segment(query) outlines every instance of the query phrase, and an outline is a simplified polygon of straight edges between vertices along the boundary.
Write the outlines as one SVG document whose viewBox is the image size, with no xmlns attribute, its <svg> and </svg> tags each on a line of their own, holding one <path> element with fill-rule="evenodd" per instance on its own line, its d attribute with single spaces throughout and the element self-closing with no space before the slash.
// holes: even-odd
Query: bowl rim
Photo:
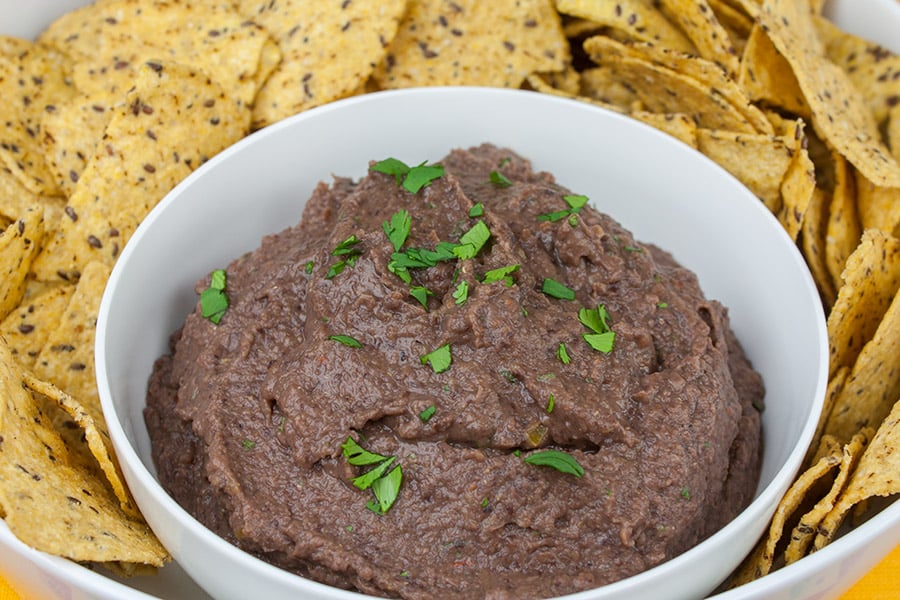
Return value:
<svg viewBox="0 0 900 600">
<path fill-rule="evenodd" d="M 138 227 L 115 263 L 100 305 L 95 344 L 95 368 L 102 408 L 107 420 L 110 435 L 121 461 L 129 465 L 148 486 L 147 490 L 166 511 L 216 549 L 245 562 L 254 573 L 285 581 L 301 581 L 318 591 L 333 598 L 370 598 L 370 596 L 338 589 L 297 575 L 266 562 L 233 545 L 207 528 L 177 503 L 164 489 L 144 464 L 123 428 L 112 397 L 107 370 L 105 343 L 111 301 L 119 279 L 138 243 L 163 211 L 200 177 L 247 146 L 258 143 L 266 137 L 327 112 L 346 110 L 354 105 L 413 95 L 429 96 L 435 94 L 486 94 L 512 97 L 533 96 L 541 102 L 563 103 L 579 110 L 598 111 L 612 118 L 628 120 L 632 126 L 644 128 L 667 144 L 677 144 L 691 151 L 730 178 L 735 179 L 718 165 L 697 151 L 646 124 L 635 121 L 622 114 L 573 99 L 522 90 L 471 86 L 435 86 L 381 91 L 343 99 L 313 108 L 252 133 L 225 149 L 195 170 L 171 190 L 151 211 Z M 795 476 L 814 434 L 823 406 L 827 381 L 828 347 L 824 311 L 812 278 L 800 254 L 796 251 L 793 258 L 803 264 L 810 305 L 822 313 L 816 324 L 817 368 L 815 395 L 805 424 L 786 459 L 766 485 L 758 489 L 754 498 L 735 518 L 713 534 L 685 552 L 643 572 L 605 586 L 560 597 L 572 600 L 600 599 L 609 594 L 625 592 L 649 577 L 664 578 L 717 540 L 734 535 L 749 522 L 773 510 L 783 494 L 774 491 L 788 488 Z M 757 209 L 778 225 L 777 219 L 757 200 Z M 783 229 L 780 234 L 789 239 Z"/>
</svg>

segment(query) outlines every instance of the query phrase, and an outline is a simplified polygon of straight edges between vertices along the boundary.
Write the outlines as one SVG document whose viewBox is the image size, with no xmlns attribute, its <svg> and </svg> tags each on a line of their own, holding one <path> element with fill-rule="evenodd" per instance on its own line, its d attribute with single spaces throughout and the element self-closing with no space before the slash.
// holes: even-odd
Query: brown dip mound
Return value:
<svg viewBox="0 0 900 600">
<path fill-rule="evenodd" d="M 567 190 L 508 150 L 485 145 L 453 152 L 441 161 L 447 173 L 417 193 L 402 190 L 394 176 L 373 172 L 359 182 L 341 178 L 317 187 L 298 225 L 263 240 L 260 248 L 227 265 L 228 310 L 217 326 L 201 316 L 199 306 L 172 339 L 172 355 L 159 358 L 150 382 L 146 415 L 161 483 L 183 507 L 222 537 L 266 560 L 314 580 L 375 595 L 411 598 L 543 598 L 596 587 L 638 573 L 685 551 L 723 526 L 752 500 L 759 472 L 761 383 L 731 332 L 725 307 L 704 298 L 695 276 L 662 250 L 639 242 L 611 218 L 587 207 L 551 221 L 537 216 L 568 210 Z M 427 309 L 410 294 L 411 286 L 387 268 L 395 250 L 381 225 L 402 208 L 411 216 L 411 232 L 401 251 L 454 243 L 481 219 L 491 236 L 474 258 L 442 261 L 430 268 L 410 268 L 411 285 L 428 288 Z M 402 466 L 402 483 L 395 504 L 381 515 L 365 507 L 374 494 L 350 483 L 368 468 L 350 465 L 341 450 L 348 437 Z M 609 354 L 594 349 L 581 337 L 592 332 L 578 320 L 579 309 L 605 306 L 616 339 Z M 564 451 L 584 468 L 582 477 L 523 460 L 543 448 Z M 357 254 L 340 274 L 327 276 L 340 257 L 331 252 L 355 234 Z M 439 374 L 420 358 L 449 343 L 453 364 Z M 574 290 L 575 300 L 559 299 L 541 291 L 547 277 Z M 514 264 L 511 280 L 484 283 L 485 272 Z M 330 338 L 347 335 L 363 344 L 355 348 Z M 502 173 L 513 185 L 490 181 L 492 170 Z M 469 288 L 464 303 L 454 293 L 464 280 Z M 419 414 L 433 405 L 434 415 L 426 421 Z M 469 216 L 479 201 L 484 215 Z M 568 361 L 559 357 L 564 342 Z"/>
</svg>

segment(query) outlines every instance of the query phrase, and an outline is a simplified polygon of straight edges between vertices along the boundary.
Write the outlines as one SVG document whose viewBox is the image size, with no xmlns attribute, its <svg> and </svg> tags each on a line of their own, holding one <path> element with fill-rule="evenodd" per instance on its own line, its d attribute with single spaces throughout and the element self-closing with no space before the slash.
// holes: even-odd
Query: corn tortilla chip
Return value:
<svg viewBox="0 0 900 600">
<path fill-rule="evenodd" d="M 3 100 L 3 118 L 0 122 L 0 163 L 13 173 L 27 189 L 39 195 L 54 196 L 60 193 L 42 155 L 40 120 L 43 113 L 66 101 L 75 93 L 68 77 L 68 59 L 59 52 L 47 46 L 7 36 L 0 36 L 0 96 Z"/>
<path fill-rule="evenodd" d="M 253 111 L 253 128 L 259 128 L 309 108 L 354 94 L 372 74 L 375 67 L 385 55 L 388 45 L 395 35 L 406 4 L 406 0 L 392 0 L 376 3 L 318 0 L 314 1 L 284 0 L 277 3 L 259 0 L 239 0 L 238 7 L 241 14 L 266 28 L 277 42 L 282 58 L 256 96 Z"/>
<path fill-rule="evenodd" d="M 90 454 L 97 463 L 115 495 L 119 499 L 122 510 L 132 518 L 140 518 L 140 513 L 124 482 L 124 478 L 119 469 L 111 450 L 112 445 L 105 431 L 101 432 L 96 421 L 78 401 L 52 384 L 40 380 L 26 370 L 23 374 L 23 381 L 30 390 L 51 400 L 74 422 L 84 439 Z"/>
<path fill-rule="evenodd" d="M 14 174 L 4 166 L 0 165 L 0 214 L 10 222 L 16 219 L 30 208 L 36 205 L 41 205 L 44 210 L 45 224 L 48 229 L 54 229 L 65 207 L 65 199 L 60 196 L 47 197 L 37 194 L 26 188 Z"/>
<path fill-rule="evenodd" d="M 79 179 L 66 208 L 58 230 L 35 262 L 34 271 L 41 280 L 66 279 L 74 281 L 87 263 L 98 259 L 111 266 L 139 223 L 160 199 L 195 168 L 246 134 L 249 122 L 249 110 L 228 99 L 220 86 L 196 69 L 172 63 L 147 63 L 125 103 L 114 110 L 104 134 L 104 138 Z"/>
<path fill-rule="evenodd" d="M 824 430 L 828 416 L 842 391 L 850 372 L 850 367 L 841 367 L 830 378 L 827 385 L 821 416 L 814 435 L 804 459 L 803 468 L 807 468 L 816 462 L 828 449 L 833 444 L 840 448 L 841 443 L 834 435 L 824 435 Z"/>
<path fill-rule="evenodd" d="M 760 198 L 770 211 L 776 214 L 782 209 L 781 185 L 792 162 L 794 140 L 790 137 L 787 141 L 779 136 L 755 134 L 743 134 L 730 131 L 713 130 L 701 128 L 698 132 L 698 149 L 732 174 Z"/>
<path fill-rule="evenodd" d="M 890 109 L 888 123 L 886 129 L 886 137 L 893 156 L 900 162 L 900 104 Z"/>
<path fill-rule="evenodd" d="M 858 433 L 846 444 L 841 448 L 841 460 L 836 476 L 828 493 L 817 502 L 812 509 L 802 515 L 798 523 L 792 530 L 789 543 L 784 552 L 785 564 L 791 564 L 803 557 L 813 540 L 821 522 L 834 506 L 836 499 L 845 486 L 850 474 L 855 468 L 861 455 L 874 434 L 874 429 L 865 428 Z"/>
<path fill-rule="evenodd" d="M 874 335 L 900 285 L 900 240 L 877 230 L 866 230 L 859 245 L 848 258 L 835 304 L 828 316 L 827 326 L 830 349 L 829 368 L 831 377 L 841 367 L 851 367 L 855 362 L 862 348 Z"/>
<path fill-rule="evenodd" d="M 900 236 L 900 188 L 879 186 L 874 184 L 859 173 L 856 178 L 857 190 L 857 206 L 861 227 L 865 229 L 878 229 L 884 232 Z"/>
<path fill-rule="evenodd" d="M 900 103 L 900 56 L 880 45 L 861 38 L 841 29 L 827 19 L 820 17 L 815 19 L 816 29 L 825 46 L 825 52 L 829 59 L 843 69 L 860 92 L 876 121 L 880 123 L 887 119 L 890 109 Z"/>
<path fill-rule="evenodd" d="M 373 76 L 378 85 L 386 89 L 426 85 L 477 85 L 518 88 L 530 73 L 564 71 L 570 62 L 569 46 L 562 32 L 560 17 L 550 0 L 501 0 L 494 2 L 467 0 L 449 3 L 438 0 L 412 0 L 384 59 L 376 69 Z"/>
<path fill-rule="evenodd" d="M 0 335 L 5 338 L 12 353 L 21 366 L 31 368 L 50 334 L 57 326 L 68 304 L 75 286 L 71 284 L 59 283 L 48 284 L 32 280 L 28 283 L 23 301 L 0 324 Z"/>
<path fill-rule="evenodd" d="M 737 78 L 738 84 L 752 101 L 760 102 L 783 109 L 788 112 L 809 119 L 810 109 L 790 65 L 778 52 L 774 45 L 761 27 L 756 24 L 751 31 L 744 49 Z"/>
<path fill-rule="evenodd" d="M 841 440 L 848 440 L 863 427 L 875 426 L 885 418 L 900 395 L 900 379 L 896 375 L 900 370 L 900 293 L 897 293 L 870 341 L 864 345 L 829 415 L 823 432 L 834 436 Z"/>
<path fill-rule="evenodd" d="M 645 0 L 629 0 L 614 2 L 599 2 L 592 0 L 557 0 L 556 5 L 558 11 L 563 14 L 580 18 L 596 24 L 615 28 L 627 34 L 634 39 L 658 44 L 665 47 L 685 52 L 695 52 L 696 48 L 687 35 L 673 23 L 656 7 L 655 3 Z"/>
<path fill-rule="evenodd" d="M 713 62 L 699 57 L 660 47 L 653 44 L 636 42 L 623 44 L 602 36 L 596 36 L 585 41 L 584 47 L 589 56 L 602 56 L 608 59 L 615 56 L 645 59 L 658 66 L 666 68 L 692 80 L 718 102 L 723 101 L 744 118 L 752 127 L 746 131 L 770 134 L 774 133 L 771 123 L 760 109 L 751 104 L 750 100 L 734 80 L 726 76 L 719 65 Z M 671 90 L 656 89 L 655 94 L 671 93 Z"/>
<path fill-rule="evenodd" d="M 125 92 L 113 100 L 95 95 L 80 95 L 71 102 L 61 105 L 52 113 L 45 114 L 42 120 L 43 140 L 46 161 L 50 170 L 54 175 L 58 185 L 67 198 L 72 195 L 90 157 L 94 155 L 98 143 L 102 137 L 116 103 L 125 103 Z"/>
<path fill-rule="evenodd" d="M 148 61 L 176 62 L 201 70 L 224 89 L 227 96 L 248 108 L 257 94 L 259 82 L 257 75 L 261 65 L 263 53 L 273 51 L 268 34 L 261 26 L 245 18 L 228 2 L 168 2 L 160 0 L 105 0 L 67 13 L 52 23 L 39 37 L 40 41 L 55 47 L 72 57 L 80 66 L 75 75 L 75 84 L 84 93 L 115 88 L 122 97 L 128 91 L 142 64 Z"/>
<path fill-rule="evenodd" d="M 840 155 L 834 154 L 835 177 L 834 190 L 829 207 L 829 217 L 826 235 L 826 262 L 834 282 L 839 287 L 846 260 L 859 243 L 862 234 L 856 204 L 856 185 L 853 167 Z"/>
<path fill-rule="evenodd" d="M 825 57 L 823 44 L 818 39 L 812 15 L 805 3 L 792 0 L 769 0 L 762 5 L 758 16 L 760 23 L 779 52 L 790 64 L 812 112 L 814 128 L 873 183 L 885 186 L 900 186 L 900 167 L 881 141 L 875 120 L 867 108 L 863 99 L 844 71 Z"/>
<path fill-rule="evenodd" d="M 811 197 L 801 223 L 800 246 L 805 260 L 818 289 L 826 314 L 829 313 L 835 301 L 836 289 L 825 259 L 825 241 L 828 216 L 827 208 L 828 198 L 825 192 L 816 186 Z"/>
<path fill-rule="evenodd" d="M 115 561 L 162 566 L 169 556 L 144 521 L 128 518 L 104 481 L 72 464 L 69 450 L 38 405 L 31 391 L 23 386 L 23 372 L 15 362 L 4 341 L 0 338 L 0 386 L 4 400 L 0 407 L 0 425 L 3 431 L 0 446 L 0 512 L 12 532 L 25 543 L 37 549 L 80 562 L 98 562 Z"/>
<path fill-rule="evenodd" d="M 790 149 L 792 153 L 791 160 L 780 185 L 781 207 L 778 213 L 779 220 L 791 238 L 796 241 L 802 228 L 805 214 L 814 195 L 816 186 L 815 167 L 806 149 L 807 145 L 807 139 L 804 132 L 802 120 L 793 122 L 793 132 L 788 130 L 788 134 L 782 138 L 788 145 L 792 139 L 794 145 Z"/>
<path fill-rule="evenodd" d="M 896 450 L 900 442 L 900 401 L 896 401 L 860 459 L 859 463 L 845 489 L 838 499 L 835 506 L 822 521 L 813 545 L 815 549 L 820 549 L 834 538 L 845 516 L 850 509 L 867 499 L 879 496 L 888 496 L 900 493 L 900 479 L 897 475 L 900 470 L 900 453 Z"/>
<path fill-rule="evenodd" d="M 27 211 L 0 234 L 0 319 L 4 319 L 19 303 L 24 296 L 31 265 L 41 246 L 44 234 L 43 209 L 39 206 Z"/>
<path fill-rule="evenodd" d="M 700 56 L 719 65 L 729 77 L 734 78 L 738 71 L 739 66 L 738 53 L 729 35 L 706 0 L 661 0 L 661 6 L 681 27 L 687 34 L 698 51 Z"/>
<path fill-rule="evenodd" d="M 752 553 L 743 562 L 729 580 L 728 587 L 735 587 L 767 575 L 771 570 L 775 557 L 776 547 L 784 532 L 785 524 L 806 499 L 807 493 L 810 489 L 830 474 L 841 462 L 840 444 L 834 444 L 829 452 L 821 456 L 813 465 L 798 476 L 780 501 L 773 516 L 768 530 L 759 542 Z"/>
</svg>

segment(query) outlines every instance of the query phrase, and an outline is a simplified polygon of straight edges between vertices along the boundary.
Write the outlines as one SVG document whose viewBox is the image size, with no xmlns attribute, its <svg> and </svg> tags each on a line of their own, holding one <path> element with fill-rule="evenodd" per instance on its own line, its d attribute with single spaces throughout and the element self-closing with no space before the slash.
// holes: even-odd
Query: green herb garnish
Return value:
<svg viewBox="0 0 900 600">
<path fill-rule="evenodd" d="M 389 240 L 392 244 L 395 251 L 399 251 L 407 239 L 411 229 L 411 218 L 408 211 L 404 210 L 400 210 L 393 214 L 390 220 L 383 222 L 382 227 Z"/>
<path fill-rule="evenodd" d="M 427 166 L 426 161 L 414 167 L 410 167 L 398 159 L 394 158 L 389 158 L 371 165 L 370 170 L 379 172 L 394 176 L 397 183 L 406 190 L 412 193 L 416 193 L 424 187 L 444 175 L 444 167 L 438 164 Z"/>
<path fill-rule="evenodd" d="M 353 438 L 348 436 L 347 440 L 341 446 L 343 456 L 347 459 L 349 464 L 356 466 L 362 466 L 379 463 L 388 459 L 388 457 L 368 451 L 358 444 Z"/>
<path fill-rule="evenodd" d="M 512 186 L 513 182 L 500 172 L 495 170 L 496 171 L 491 171 L 489 176 L 491 182 L 499 187 L 504 188 Z"/>
<path fill-rule="evenodd" d="M 459 244 L 453 248 L 453 253 L 456 257 L 464 260 L 474 258 L 490 238 L 491 234 L 489 228 L 483 221 L 479 220 L 475 225 L 463 234 L 460 238 Z"/>
<path fill-rule="evenodd" d="M 452 361 L 452 356 L 450 343 L 441 346 L 429 353 L 421 356 L 420 360 L 423 365 L 430 364 L 435 374 L 441 373 L 450 368 Z"/>
<path fill-rule="evenodd" d="M 343 257 L 331 266 L 325 278 L 330 279 L 341 273 L 347 266 L 353 266 L 362 252 L 356 245 L 361 241 L 355 235 L 351 235 L 336 246 L 331 253 L 334 256 L 338 256 Z"/>
<path fill-rule="evenodd" d="M 383 476 L 396 458 L 395 456 L 390 456 L 385 460 L 377 464 L 377 466 L 361 475 L 351 479 L 353 485 L 362 490 L 369 489 L 377 479 Z"/>
<path fill-rule="evenodd" d="M 354 348 L 359 348 L 363 347 L 363 344 L 354 338 L 350 336 L 346 335 L 332 335 L 327 338 L 329 340 L 338 342 L 346 346 Z"/>
<path fill-rule="evenodd" d="M 565 365 L 570 364 L 571 360 L 566 348 L 565 343 L 561 342 L 557 349 L 556 355 L 559 360 Z"/>
<path fill-rule="evenodd" d="M 580 212 L 582 208 L 586 205 L 588 198 L 583 195 L 564 195 L 563 199 L 569 207 L 564 210 L 538 215 L 537 219 L 541 221 L 546 221 L 555 222 L 574 215 Z M 572 225 L 571 220 L 569 225 Z"/>
<path fill-rule="evenodd" d="M 434 294 L 424 286 L 414 286 L 410 288 L 410 295 L 420 302 L 421 305 L 427 309 L 427 297 Z"/>
<path fill-rule="evenodd" d="M 579 321 L 595 333 L 589 334 L 582 334 L 583 339 L 595 350 L 605 353 L 611 352 L 614 343 L 615 333 L 608 325 L 609 315 L 604 305 L 599 305 L 594 309 L 581 308 L 579 312 Z"/>
<path fill-rule="evenodd" d="M 402 482 L 402 470 L 400 465 L 396 465 L 390 472 L 374 481 L 371 487 L 376 500 L 367 502 L 366 507 L 370 510 L 379 514 L 385 514 L 392 506 L 397 499 Z"/>
<path fill-rule="evenodd" d="M 436 409 L 435 405 L 431 405 L 419 413 L 419 417 L 423 423 L 427 423 L 432 417 L 435 413 Z"/>
<path fill-rule="evenodd" d="M 543 293 L 551 297 L 566 300 L 575 300 L 575 292 L 563 284 L 550 278 L 546 278 L 543 280 L 542 291 Z"/>
<path fill-rule="evenodd" d="M 469 285 L 467 280 L 461 280 L 452 294 L 452 296 L 455 300 L 455 304 L 460 305 L 464 304 L 468 297 Z"/>
<path fill-rule="evenodd" d="M 225 292 L 226 280 L 226 273 L 224 269 L 216 269 L 210 275 L 210 286 L 200 294 L 201 316 L 218 325 L 228 308 L 229 304 L 229 299 Z"/>
<path fill-rule="evenodd" d="M 256 444 L 255 442 L 249 439 L 244 439 L 240 442 L 244 449 L 249 450 L 255 448 Z"/>
<path fill-rule="evenodd" d="M 514 282 L 511 274 L 520 268 L 520 264 L 514 264 L 487 271 L 484 275 L 482 281 L 483 283 L 487 284 L 500 281 L 504 282 L 508 287 L 513 285 Z"/>
<path fill-rule="evenodd" d="M 311 274 L 313 271 L 315 265 L 314 261 L 310 260 L 308 261 L 307 261 L 305 265 L 305 269 L 304 269 L 306 274 Z"/>
<path fill-rule="evenodd" d="M 470 208 L 468 215 L 473 218 L 483 216 L 484 212 L 483 205 L 480 201 Z"/>
<path fill-rule="evenodd" d="M 553 411 L 555 407 L 555 399 L 554 394 L 550 393 L 549 395 L 548 402 L 546 409 L 547 414 L 551 414 Z"/>
<path fill-rule="evenodd" d="M 532 453 L 528 455 L 524 458 L 524 462 L 533 465 L 550 467 L 564 473 L 572 475 L 579 478 L 584 475 L 584 469 L 573 456 L 564 452 L 556 450 L 545 450 Z"/>
</svg>

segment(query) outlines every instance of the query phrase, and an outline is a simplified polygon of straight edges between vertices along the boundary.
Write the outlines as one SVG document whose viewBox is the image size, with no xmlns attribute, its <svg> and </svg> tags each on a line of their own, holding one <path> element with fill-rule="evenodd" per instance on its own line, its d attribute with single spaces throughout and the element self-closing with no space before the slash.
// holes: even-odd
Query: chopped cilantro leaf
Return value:
<svg viewBox="0 0 900 600">
<path fill-rule="evenodd" d="M 427 297 L 434 294 L 424 286 L 414 286 L 410 288 L 410 295 L 420 302 L 421 305 L 427 309 Z"/>
<path fill-rule="evenodd" d="M 306 274 L 311 274 L 313 271 L 315 265 L 314 261 L 310 260 L 306 262 L 305 267 L 304 269 Z"/>
<path fill-rule="evenodd" d="M 551 467 L 563 473 L 569 474 L 581 478 L 584 474 L 584 469 L 573 456 L 564 452 L 556 450 L 545 450 L 531 453 L 524 458 L 524 462 L 533 465 Z"/>
<path fill-rule="evenodd" d="M 548 403 L 546 409 L 547 414 L 551 414 L 553 411 L 555 407 L 555 398 L 553 393 L 549 394 Z"/>
<path fill-rule="evenodd" d="M 371 487 L 375 481 L 384 475 L 387 470 L 394 461 L 396 457 L 392 456 L 381 462 L 374 468 L 359 476 L 352 478 L 351 481 L 353 485 L 362 490 L 365 490 Z"/>
<path fill-rule="evenodd" d="M 444 175 L 444 168 L 440 165 L 427 165 L 423 163 L 410 169 L 402 183 L 403 188 L 412 193 L 416 193 L 421 189 Z"/>
<path fill-rule="evenodd" d="M 419 413 L 419 417 L 423 423 L 427 423 L 432 417 L 435 413 L 436 409 L 435 405 L 431 405 Z"/>
<path fill-rule="evenodd" d="M 508 287 L 514 284 L 511 274 L 520 268 L 520 264 L 514 264 L 487 271 L 484 275 L 482 282 L 486 284 L 501 281 L 505 283 Z"/>
<path fill-rule="evenodd" d="M 498 171 L 490 171 L 490 181 L 499 187 L 504 188 L 509 187 L 513 185 L 512 181 L 510 180 L 504 175 Z"/>
<path fill-rule="evenodd" d="M 370 170 L 394 176 L 398 185 L 402 183 L 403 178 L 409 173 L 410 167 L 398 159 L 394 158 L 388 158 L 373 164 L 370 168 Z"/>
<path fill-rule="evenodd" d="M 588 200 L 587 196 L 581 195 L 567 195 L 563 197 L 565 202 L 570 206 L 571 212 L 576 213 L 580 211 L 586 204 Z"/>
<path fill-rule="evenodd" d="M 201 315 L 215 324 L 219 323 L 227 310 L 229 305 L 229 300 L 227 295 L 224 290 L 226 285 L 226 274 L 224 269 L 216 269 L 210 275 L 210 286 L 201 292 L 200 297 Z"/>
<path fill-rule="evenodd" d="M 543 281 L 542 290 L 543 293 L 551 297 L 566 300 L 575 300 L 575 292 L 563 284 L 554 280 L 546 277 Z"/>
<path fill-rule="evenodd" d="M 565 343 L 560 343 L 557 349 L 556 356 L 562 363 L 566 365 L 570 364 L 571 360 L 567 352 L 566 348 Z"/>
<path fill-rule="evenodd" d="M 331 279 L 342 272 L 348 264 L 346 260 L 339 260 L 331 266 L 326 274 L 325 279 Z"/>
<path fill-rule="evenodd" d="M 328 337 L 329 340 L 338 342 L 346 346 L 354 348 L 360 348 L 364 345 L 354 338 L 350 336 L 346 335 L 332 335 Z"/>
<path fill-rule="evenodd" d="M 255 448 L 256 444 L 255 442 L 249 439 L 244 439 L 240 442 L 244 449 L 249 450 Z"/>
<path fill-rule="evenodd" d="M 582 337 L 593 349 L 607 354 L 612 351 L 615 337 L 615 332 L 611 331 L 597 334 L 583 334 Z"/>
<path fill-rule="evenodd" d="M 453 248 L 453 253 L 456 257 L 464 260 L 474 258 L 486 243 L 491 235 L 490 230 L 484 222 L 480 220 L 461 236 L 459 245 Z"/>
<path fill-rule="evenodd" d="M 483 216 L 484 212 L 483 205 L 480 201 L 470 208 L 468 215 L 473 218 Z"/>
<path fill-rule="evenodd" d="M 347 440 L 341 446 L 343 456 L 347 459 L 349 464 L 356 466 L 361 466 L 379 463 L 388 459 L 388 457 L 367 451 L 356 442 L 352 437 L 348 436 Z"/>
<path fill-rule="evenodd" d="M 382 227 L 389 240 L 392 244 L 395 251 L 399 251 L 405 242 L 411 230 L 411 218 L 408 211 L 401 209 L 392 215 L 390 221 L 383 222 Z"/>
<path fill-rule="evenodd" d="M 581 308 L 579 312 L 579 321 L 587 327 L 596 333 L 604 333 L 610 331 L 607 321 L 608 321 L 609 315 L 604 305 L 600 304 L 594 309 Z"/>
<path fill-rule="evenodd" d="M 449 369 L 452 363 L 452 356 L 450 343 L 441 346 L 429 353 L 421 356 L 420 360 L 423 365 L 430 364 L 434 373 L 439 374 Z"/>
<path fill-rule="evenodd" d="M 452 295 L 457 305 L 461 305 L 465 303 L 468 297 L 469 286 L 468 281 L 462 279 L 457 286 Z"/>
<path fill-rule="evenodd" d="M 541 221 L 546 221 L 555 222 L 564 219 L 570 215 L 570 210 L 563 210 L 550 213 L 540 215 L 536 218 Z"/>
<path fill-rule="evenodd" d="M 341 242 L 332 250 L 331 254 L 334 256 L 357 255 L 362 252 L 360 250 L 354 247 L 360 240 L 355 235 L 351 235 Z"/>
<path fill-rule="evenodd" d="M 387 474 L 378 478 L 372 483 L 371 487 L 377 501 L 377 507 L 371 507 L 367 505 L 370 509 L 377 508 L 374 512 L 381 514 L 386 513 L 392 506 L 397 499 L 402 482 L 402 470 L 399 464 Z"/>
</svg>

